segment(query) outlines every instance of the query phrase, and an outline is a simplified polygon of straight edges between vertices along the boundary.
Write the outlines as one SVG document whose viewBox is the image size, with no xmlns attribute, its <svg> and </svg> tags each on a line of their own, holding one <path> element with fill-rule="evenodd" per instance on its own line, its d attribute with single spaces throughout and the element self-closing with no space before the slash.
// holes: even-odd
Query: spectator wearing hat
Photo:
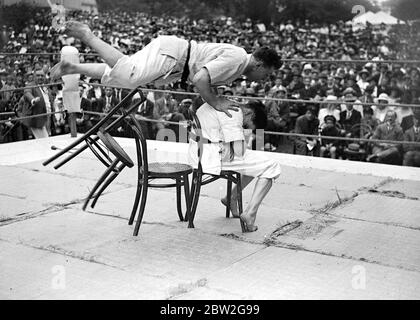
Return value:
<svg viewBox="0 0 420 320">
<path fill-rule="evenodd" d="M 297 118 L 295 126 L 295 133 L 301 134 L 318 135 L 319 121 L 316 115 L 316 108 L 312 105 L 308 106 L 305 114 Z M 309 155 L 314 156 L 318 154 L 319 145 L 318 144 L 317 138 L 309 137 L 297 137 L 295 141 L 295 153 L 302 155 Z"/>
<path fill-rule="evenodd" d="M 367 80 L 370 74 L 368 70 L 365 68 L 359 72 L 359 80 L 357 81 L 357 85 L 358 85 L 360 89 L 362 94 L 364 94 L 365 90 L 369 84 L 369 81 Z"/>
<path fill-rule="evenodd" d="M 403 155 L 403 165 L 407 166 L 411 166 L 420 167 L 420 146 L 405 144 L 403 146 L 404 157 Z M 416 142 L 420 143 L 420 112 L 415 114 L 413 118 L 413 126 L 409 129 L 405 131 L 404 136 L 404 141 Z"/>
<path fill-rule="evenodd" d="M 401 127 L 396 123 L 397 116 L 395 111 L 389 110 L 386 114 L 385 118 L 385 122 L 379 125 L 376 129 L 371 139 L 383 140 L 402 141 L 404 140 L 404 134 Z M 371 162 L 375 162 L 391 164 L 397 164 L 401 161 L 400 152 L 401 144 L 395 143 L 373 143 L 372 154 L 366 159 Z"/>
<path fill-rule="evenodd" d="M 339 105 L 331 102 L 337 102 L 337 97 L 332 95 L 328 95 L 324 100 L 325 103 L 320 104 L 321 107 L 318 114 L 318 118 L 320 122 L 320 128 L 323 128 L 325 123 L 324 124 L 324 120 L 325 116 L 329 115 L 333 116 L 336 119 L 337 123 L 340 119 L 340 110 L 336 107 Z"/>
<path fill-rule="evenodd" d="M 328 153 L 332 159 L 337 158 L 337 149 L 339 145 L 339 140 L 336 140 L 328 138 L 322 138 L 322 136 L 329 136 L 336 137 L 340 136 L 340 131 L 336 125 L 336 118 L 332 115 L 326 115 L 323 119 L 324 126 L 321 131 L 320 152 L 320 157 L 325 157 Z"/>
<path fill-rule="evenodd" d="M 354 109 L 354 103 L 357 99 L 349 89 L 344 96 L 345 106 L 345 110 L 341 111 L 340 116 L 340 123 L 342 127 L 345 132 L 346 136 L 350 136 L 357 137 L 359 134 L 358 130 L 354 130 L 354 126 L 359 125 L 361 122 L 362 116 L 360 112 Z"/>
<path fill-rule="evenodd" d="M 372 107 L 374 113 L 374 117 L 381 123 L 384 123 L 386 115 L 389 110 L 394 110 L 394 107 L 390 106 L 389 104 L 390 100 L 387 94 L 385 93 L 381 93 L 378 98 L 374 100 L 375 104 Z"/>
</svg>

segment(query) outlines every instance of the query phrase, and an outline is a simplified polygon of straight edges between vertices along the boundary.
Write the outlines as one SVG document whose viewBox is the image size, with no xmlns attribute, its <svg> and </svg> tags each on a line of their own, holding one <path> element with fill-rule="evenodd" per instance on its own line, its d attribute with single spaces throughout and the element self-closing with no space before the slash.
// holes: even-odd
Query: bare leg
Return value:
<svg viewBox="0 0 420 320">
<path fill-rule="evenodd" d="M 107 65 L 104 63 L 94 63 L 76 64 L 65 61 L 62 61 L 54 66 L 50 71 L 50 76 L 52 80 L 58 79 L 65 75 L 74 74 L 83 74 L 92 78 L 97 79 L 101 79 L 105 71 Z"/>
<path fill-rule="evenodd" d="M 231 213 L 233 217 L 239 217 L 239 215 L 237 203 L 237 188 L 236 184 L 232 190 L 232 192 L 230 206 Z M 241 175 L 241 186 L 243 191 L 249 183 L 254 179 L 254 177 L 243 175 Z M 227 195 L 221 199 L 222 204 L 226 206 L 227 206 Z"/>
<path fill-rule="evenodd" d="M 240 218 L 246 225 L 249 232 L 257 231 L 257 226 L 254 225 L 256 219 L 256 215 L 259 207 L 272 186 L 272 179 L 263 178 L 259 178 L 256 183 L 250 202 L 244 212 L 240 217 Z"/>
<path fill-rule="evenodd" d="M 119 51 L 114 47 L 95 36 L 87 25 L 76 21 L 68 21 L 65 26 L 65 33 L 68 35 L 79 39 L 86 44 L 96 51 L 103 60 L 112 68 L 116 64 L 118 60 L 125 55 Z"/>
</svg>

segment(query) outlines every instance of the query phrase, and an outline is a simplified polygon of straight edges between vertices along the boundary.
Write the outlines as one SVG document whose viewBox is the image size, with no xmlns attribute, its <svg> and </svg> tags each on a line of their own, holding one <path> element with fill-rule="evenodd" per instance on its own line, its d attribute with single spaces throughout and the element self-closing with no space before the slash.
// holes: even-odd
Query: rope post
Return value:
<svg viewBox="0 0 420 320">
<path fill-rule="evenodd" d="M 70 75 L 63 75 L 62 79 L 64 83 L 63 88 L 63 101 L 64 107 L 68 112 L 68 119 L 70 130 L 71 137 L 77 137 L 76 112 L 80 112 L 81 98 L 79 94 L 79 89 L 78 82 L 79 84 L 80 74 L 72 74 Z M 77 48 L 70 46 L 64 46 L 61 50 L 61 61 L 66 61 L 74 63 L 79 63 L 79 53 Z"/>
<path fill-rule="evenodd" d="M 72 138 L 77 137 L 77 131 L 76 118 L 76 113 L 72 112 L 71 112 L 69 113 L 68 114 L 68 119 L 70 130 L 70 134 Z"/>
</svg>

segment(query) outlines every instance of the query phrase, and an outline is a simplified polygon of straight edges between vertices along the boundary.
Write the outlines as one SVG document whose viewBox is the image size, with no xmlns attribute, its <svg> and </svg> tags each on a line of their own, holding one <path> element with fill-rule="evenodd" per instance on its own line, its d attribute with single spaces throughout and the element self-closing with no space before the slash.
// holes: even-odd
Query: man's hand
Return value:
<svg viewBox="0 0 420 320">
<path fill-rule="evenodd" d="M 218 100 L 218 102 L 214 105 L 211 106 L 218 111 L 223 112 L 229 117 L 233 117 L 232 116 L 229 111 L 230 110 L 232 110 L 236 112 L 239 111 L 239 103 L 225 98 L 223 97 L 219 97 Z"/>
<path fill-rule="evenodd" d="M 40 101 L 40 97 L 35 97 L 37 98 L 32 99 L 31 104 L 33 106 L 38 102 Z"/>
</svg>

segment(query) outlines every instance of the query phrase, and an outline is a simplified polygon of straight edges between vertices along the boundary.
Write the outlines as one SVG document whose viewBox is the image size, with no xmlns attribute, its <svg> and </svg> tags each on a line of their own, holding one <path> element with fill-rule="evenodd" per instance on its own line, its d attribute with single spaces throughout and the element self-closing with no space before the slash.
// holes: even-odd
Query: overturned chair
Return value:
<svg viewBox="0 0 420 320">
<path fill-rule="evenodd" d="M 192 167 L 186 164 L 179 163 L 161 162 L 148 163 L 147 150 L 147 144 L 140 125 L 134 114 L 138 108 L 146 99 L 142 91 L 136 88 L 132 91 L 101 120 L 81 137 L 44 162 L 44 167 L 72 150 L 71 154 L 54 166 L 54 169 L 58 169 L 85 150 L 89 148 L 102 164 L 107 168 L 84 201 L 83 209 L 84 211 L 93 197 L 91 207 L 93 208 L 107 187 L 112 183 L 125 167 L 132 168 L 135 164 L 125 151 L 109 133 L 125 121 L 135 140 L 138 171 L 136 193 L 132 210 L 129 220 L 129 225 L 133 224 L 137 211 L 139 211 L 133 235 L 137 236 L 145 209 L 148 191 L 148 187 L 161 188 L 175 187 L 177 195 L 177 210 L 180 221 L 187 221 L 190 208 L 190 195 L 188 175 L 192 172 Z M 153 184 L 149 182 L 158 179 L 172 179 L 175 183 Z M 184 189 L 186 207 L 185 216 L 182 212 L 181 195 L 183 187 Z M 141 97 L 133 103 L 133 98 L 138 93 Z M 114 159 L 110 157 L 109 152 L 113 155 Z M 83 144 L 76 149 L 79 144 Z"/>
</svg>

